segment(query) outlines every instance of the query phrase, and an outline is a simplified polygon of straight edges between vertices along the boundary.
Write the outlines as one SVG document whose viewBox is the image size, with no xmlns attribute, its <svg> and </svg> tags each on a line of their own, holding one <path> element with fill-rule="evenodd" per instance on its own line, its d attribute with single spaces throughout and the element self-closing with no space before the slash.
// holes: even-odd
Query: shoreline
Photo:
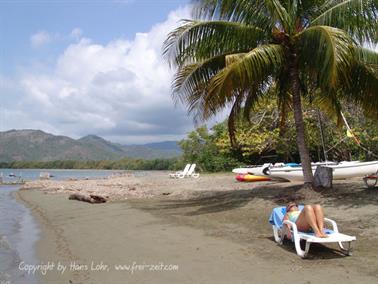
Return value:
<svg viewBox="0 0 378 284">
<path fill-rule="evenodd" d="M 67 269 L 63 274 L 53 270 L 40 277 L 43 283 L 98 283 L 112 282 L 117 283 L 217 283 L 287 283 L 301 279 L 308 281 L 327 281 L 331 283 L 375 283 L 378 278 L 378 262 L 375 257 L 378 251 L 375 247 L 378 227 L 374 217 L 378 208 L 377 194 L 373 190 L 368 191 L 355 182 L 336 184 L 333 192 L 321 195 L 321 202 L 329 216 L 337 221 L 341 231 L 356 235 L 355 254 L 350 257 L 341 256 L 331 249 L 313 246 L 309 260 L 303 260 L 296 256 L 292 246 L 278 246 L 274 243 L 270 225 L 266 222 L 271 210 L 287 194 L 294 192 L 298 189 L 288 184 L 242 184 L 234 182 L 230 174 L 204 175 L 198 180 L 172 180 L 155 173 L 148 177 L 138 178 L 136 191 L 144 189 L 159 192 L 155 197 L 118 199 L 102 204 L 91 204 L 67 199 L 67 193 L 58 193 L 54 190 L 21 190 L 16 193 L 22 202 L 30 208 L 41 227 L 41 238 L 37 243 L 37 256 L 41 261 L 67 264 Z M 145 271 L 137 270 L 133 272 L 115 271 L 115 265 L 143 266 L 162 263 L 179 266 L 178 271 Z M 81 270 L 68 269 L 73 262 L 78 265 L 84 265 Z M 101 263 L 110 270 L 96 271 L 91 268 L 101 268 Z M 345 215 L 345 209 L 353 213 L 351 218 Z M 279 271 L 276 276 L 271 273 L 272 269 Z M 161 194 L 170 191 L 169 195 Z"/>
<path fill-rule="evenodd" d="M 18 268 L 18 264 L 22 262 L 35 264 L 39 261 L 36 255 L 35 244 L 39 237 L 39 230 L 38 223 L 33 217 L 30 209 L 15 196 L 18 191 L 19 187 L 15 185 L 1 185 L 0 188 L 0 283 L 26 283 L 35 284 L 39 283 L 38 278 L 32 275 L 28 275 Z"/>
</svg>

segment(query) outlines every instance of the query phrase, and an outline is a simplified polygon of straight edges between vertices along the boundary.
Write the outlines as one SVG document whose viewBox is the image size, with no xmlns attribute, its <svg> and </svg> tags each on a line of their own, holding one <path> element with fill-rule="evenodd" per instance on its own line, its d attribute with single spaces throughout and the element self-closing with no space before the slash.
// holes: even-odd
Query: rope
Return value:
<svg viewBox="0 0 378 284">
<path fill-rule="evenodd" d="M 329 149 L 326 151 L 325 152 L 327 153 L 343 142 L 343 141 L 347 139 L 349 137 L 346 137 L 344 138 L 337 143 Z"/>
<path fill-rule="evenodd" d="M 362 145 L 361 142 L 354 133 L 350 127 L 343 113 L 341 111 L 341 115 L 343 119 L 345 126 L 346 124 L 347 129 L 351 134 L 357 145 L 359 147 L 365 151 L 369 154 L 376 158 L 378 158 L 378 155 L 373 152 L 369 149 Z M 346 139 L 344 138 L 338 143 L 330 149 L 327 152 L 332 149 L 337 145 L 344 141 Z"/>
</svg>

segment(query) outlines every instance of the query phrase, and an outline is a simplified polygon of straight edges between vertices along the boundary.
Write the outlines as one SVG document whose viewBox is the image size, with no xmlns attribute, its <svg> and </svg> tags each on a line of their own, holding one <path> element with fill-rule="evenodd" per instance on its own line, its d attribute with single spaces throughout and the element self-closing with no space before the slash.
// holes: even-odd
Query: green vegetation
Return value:
<svg viewBox="0 0 378 284">
<path fill-rule="evenodd" d="M 187 20 L 179 27 L 170 33 L 165 43 L 165 53 L 171 64 L 178 68 L 174 82 L 173 94 L 176 100 L 185 104 L 196 119 L 205 120 L 227 107 L 231 107 L 228 123 L 228 128 L 232 146 L 243 155 L 263 152 L 267 150 L 284 151 L 288 155 L 293 155 L 292 146 L 296 144 L 303 168 L 305 184 L 312 186 L 313 178 L 310 164 L 314 141 L 311 140 L 312 130 L 306 128 L 311 122 L 311 115 L 307 121 L 302 107 L 312 104 L 341 120 L 341 110 L 345 111 L 343 104 L 347 101 L 361 106 L 367 114 L 378 117 L 378 54 L 361 46 L 367 43 L 374 44 L 378 41 L 376 29 L 378 5 L 377 0 L 341 0 L 337 1 L 319 0 L 300 1 L 296 0 L 197 0 L 194 11 L 197 15 L 196 20 Z M 237 135 L 238 123 L 241 113 L 249 120 L 251 111 L 255 111 L 256 105 L 266 98 L 275 96 L 278 119 L 277 126 L 269 134 L 264 133 L 272 127 L 261 125 L 246 126 L 252 131 L 240 131 Z M 285 130 L 292 133 L 280 142 L 280 136 Z M 293 119 L 290 127 L 286 123 L 290 115 Z M 288 150 L 278 149 L 284 145 L 289 146 Z M 317 134 L 314 140 L 320 140 Z M 291 140 L 296 137 L 295 143 Z"/>
<path fill-rule="evenodd" d="M 251 114 L 249 123 L 241 118 L 236 121 L 236 131 L 235 136 L 239 143 L 239 148 L 235 149 L 231 145 L 228 133 L 227 121 L 215 125 L 210 131 L 205 126 L 189 133 L 186 139 L 182 140 L 179 144 L 183 149 L 182 166 L 187 162 L 196 162 L 201 170 L 209 172 L 230 170 L 235 167 L 242 165 L 282 162 L 299 162 L 300 158 L 295 141 L 295 123 L 292 114 L 288 116 L 285 129 L 280 128 L 280 119 L 275 103 L 272 101 L 256 108 L 255 112 Z M 308 142 L 311 161 L 325 161 L 321 135 L 321 128 L 323 133 L 327 159 L 332 161 L 355 160 L 370 160 L 378 158 L 378 125 L 375 120 L 366 118 L 361 109 L 353 105 L 345 106 L 345 115 L 360 145 L 356 143 L 355 138 L 347 136 L 347 128 L 343 125 L 338 125 L 336 120 L 329 119 L 326 114 L 307 106 L 304 112 L 304 120 L 306 127 L 306 138 Z"/>
<path fill-rule="evenodd" d="M 181 167 L 183 167 L 187 162 L 196 163 L 199 169 L 200 170 L 210 172 L 227 171 L 241 163 L 237 158 L 228 152 L 222 152 L 220 147 L 217 146 L 217 141 L 227 130 L 224 124 L 219 124 L 214 126 L 211 132 L 211 134 L 205 126 L 199 128 L 189 133 L 186 139 L 179 142 L 179 144 L 183 151 L 183 155 L 181 160 Z"/>
<path fill-rule="evenodd" d="M 1 168 L 81 169 L 139 170 L 180 170 L 188 163 L 196 163 L 199 171 L 206 172 L 228 171 L 241 165 L 260 164 L 268 162 L 298 162 L 300 158 L 295 142 L 295 122 L 292 114 L 288 115 L 285 128 L 280 127 L 280 117 L 277 108 L 276 101 L 268 99 L 255 106 L 255 111 L 251 113 L 249 122 L 240 117 L 235 120 L 236 127 L 235 136 L 239 144 L 238 148 L 232 147 L 229 137 L 228 121 L 216 124 L 210 130 L 203 126 L 189 133 L 186 138 L 179 142 L 183 155 L 177 158 L 149 160 L 126 158 L 120 160 L 84 161 L 62 160 L 45 162 L 27 161 L 17 161 L 5 163 L 0 163 Z M 369 160 L 378 158 L 378 125 L 376 121 L 365 117 L 363 111 L 357 106 L 344 104 L 345 115 L 354 133 L 361 144 L 359 146 L 353 137 L 348 137 L 345 125 L 337 125 L 337 120 L 331 118 L 309 105 L 305 105 L 304 119 L 310 156 L 312 161 L 319 161 L 324 160 L 323 148 L 320 133 L 320 122 L 322 126 L 328 160 L 338 161 L 347 160 Z"/>
<path fill-rule="evenodd" d="M 21 169 L 26 168 L 51 169 L 97 169 L 120 170 L 169 170 L 176 169 L 177 160 L 176 158 L 168 159 L 143 160 L 141 159 L 129 159 L 125 158 L 117 161 L 106 160 L 98 161 L 84 161 L 64 160 L 43 162 L 35 161 L 21 161 L 7 162 L 0 163 L 0 168 L 17 168 Z"/>
</svg>

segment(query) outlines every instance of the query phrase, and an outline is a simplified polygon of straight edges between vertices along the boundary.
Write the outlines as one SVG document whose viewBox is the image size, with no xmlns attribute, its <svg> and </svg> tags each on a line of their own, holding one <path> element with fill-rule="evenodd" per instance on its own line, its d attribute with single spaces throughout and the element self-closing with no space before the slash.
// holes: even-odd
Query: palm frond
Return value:
<svg viewBox="0 0 378 284">
<path fill-rule="evenodd" d="M 359 47 L 355 47 L 354 49 L 355 51 L 357 60 L 362 63 L 366 65 L 370 65 L 372 67 L 378 68 L 378 52 L 372 50 L 367 48 Z"/>
<path fill-rule="evenodd" d="M 262 86 L 252 86 L 251 90 L 250 90 L 246 96 L 243 113 L 243 116 L 245 120 L 250 122 L 250 117 L 251 113 L 255 108 L 258 104 L 260 100 L 260 98 L 264 95 L 263 90 L 261 87 Z"/>
<path fill-rule="evenodd" d="M 342 30 L 326 26 L 315 26 L 309 28 L 298 34 L 297 38 L 299 51 L 299 60 L 303 69 L 312 74 L 315 74 L 318 86 L 323 89 L 337 88 L 341 84 L 350 84 L 350 69 L 354 59 L 353 42 L 351 38 Z"/>
<path fill-rule="evenodd" d="M 345 30 L 346 31 L 362 44 L 367 42 L 371 43 L 377 41 L 378 33 L 377 35 L 378 7 L 378 0 L 327 0 L 318 10 L 318 12 L 311 22 L 311 26 L 320 25 L 327 25 Z"/>
<path fill-rule="evenodd" d="M 324 91 L 318 90 L 315 94 L 313 103 L 323 112 L 330 118 L 336 121 L 336 123 L 339 127 L 342 123 L 342 115 L 341 117 L 342 107 L 340 97 L 338 94 L 340 94 L 340 91 L 339 93 L 334 91 L 335 90 L 330 90 Z"/>
<path fill-rule="evenodd" d="M 282 46 L 275 44 L 270 44 L 266 45 L 262 45 L 245 54 L 244 56 L 230 65 L 227 66 L 222 70 L 212 79 L 211 86 L 209 89 L 210 92 L 222 92 L 229 93 L 232 89 L 247 87 L 250 85 L 260 83 L 273 73 L 275 69 L 280 68 L 284 60 L 284 51 Z"/>
<path fill-rule="evenodd" d="M 266 8 L 264 0 L 237 0 L 239 1 L 231 0 L 194 0 L 193 18 L 212 20 L 218 19 L 227 21 L 243 23 L 269 30 L 275 25 Z"/>
<path fill-rule="evenodd" d="M 183 105 L 188 104 L 190 109 L 194 102 L 198 100 L 197 96 L 202 94 L 205 90 L 206 83 L 218 72 L 226 66 L 225 60 L 225 56 L 219 56 L 198 63 L 190 64 L 183 66 L 179 69 L 175 75 L 172 85 L 173 93 L 172 91 L 172 96 L 175 103 L 181 102 Z"/>
<path fill-rule="evenodd" d="M 275 85 L 276 90 L 271 90 L 276 93 L 277 99 L 277 104 L 279 112 L 280 122 L 279 121 L 280 136 L 283 136 L 286 125 L 286 123 L 287 117 L 291 109 L 292 105 L 292 98 L 290 92 L 290 81 L 289 72 L 287 72 L 288 71 L 284 69 L 280 74 L 278 78 L 276 86 Z"/>
<path fill-rule="evenodd" d="M 265 4 L 268 8 L 271 15 L 275 21 L 276 22 L 278 21 L 282 26 L 282 27 L 287 33 L 291 33 L 292 32 L 294 27 L 293 24 L 293 19 L 285 8 L 280 2 L 279 0 L 265 0 Z M 295 12 L 296 14 L 296 10 L 295 8 Z"/>
<path fill-rule="evenodd" d="M 236 148 L 238 143 L 237 144 L 236 135 L 236 130 L 235 126 L 237 118 L 240 112 L 244 97 L 243 95 L 238 95 L 240 96 L 236 96 L 235 101 L 231 109 L 228 119 L 228 129 L 231 147 Z"/>
<path fill-rule="evenodd" d="M 227 66 L 221 70 L 208 82 L 207 93 L 201 98 L 204 105 L 201 119 L 206 120 L 210 117 L 216 114 L 216 112 L 225 107 L 233 102 L 236 96 L 244 95 L 251 90 L 257 90 L 259 86 L 263 88 L 264 84 L 268 84 L 271 77 L 275 75 L 283 63 L 285 59 L 283 49 L 280 45 L 271 44 L 260 46 L 246 54 L 240 59 Z"/>
<path fill-rule="evenodd" d="M 352 68 L 353 85 L 346 85 L 342 87 L 342 97 L 347 99 L 357 104 L 362 106 L 366 114 L 371 117 L 378 119 L 378 66 L 376 65 L 363 64 L 362 62 L 357 62 Z"/>
<path fill-rule="evenodd" d="M 224 54 L 250 51 L 249 50 L 266 41 L 267 37 L 266 31 L 255 27 L 239 23 L 220 21 L 214 21 L 206 22 L 200 21 L 186 20 L 183 24 L 170 33 L 163 46 L 163 55 L 169 60 L 170 64 L 181 66 L 183 64 L 196 62 Z"/>
<path fill-rule="evenodd" d="M 247 54 L 245 53 L 237 53 L 235 54 L 230 54 L 225 56 L 226 67 L 227 66 L 228 66 L 235 62 L 236 62 L 241 59 Z"/>
</svg>

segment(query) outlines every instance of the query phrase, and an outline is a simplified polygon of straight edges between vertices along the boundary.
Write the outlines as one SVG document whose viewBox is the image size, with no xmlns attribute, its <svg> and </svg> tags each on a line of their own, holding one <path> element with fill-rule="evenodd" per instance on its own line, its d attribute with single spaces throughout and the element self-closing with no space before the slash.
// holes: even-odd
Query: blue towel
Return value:
<svg viewBox="0 0 378 284">
<path fill-rule="evenodd" d="M 269 219 L 269 222 L 279 228 L 283 227 L 282 226 L 283 219 L 286 213 L 286 207 L 278 207 L 274 208 Z M 304 205 L 300 205 L 299 204 L 298 209 L 301 210 L 304 208 Z"/>
</svg>

